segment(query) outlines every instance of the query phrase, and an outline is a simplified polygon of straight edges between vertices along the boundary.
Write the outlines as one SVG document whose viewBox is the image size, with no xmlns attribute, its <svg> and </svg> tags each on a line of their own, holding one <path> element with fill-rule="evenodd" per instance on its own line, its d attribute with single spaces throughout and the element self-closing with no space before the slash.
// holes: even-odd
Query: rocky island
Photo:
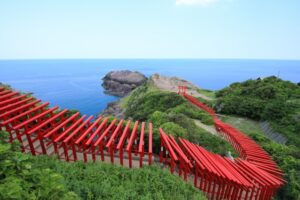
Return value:
<svg viewBox="0 0 300 200">
<path fill-rule="evenodd" d="M 104 76 L 102 85 L 104 88 L 106 93 L 116 96 L 123 97 L 127 95 L 133 90 L 147 81 L 147 77 L 139 72 L 135 72 L 127 70 L 123 70 L 121 71 L 112 71 L 108 73 L 108 74 Z"/>
</svg>

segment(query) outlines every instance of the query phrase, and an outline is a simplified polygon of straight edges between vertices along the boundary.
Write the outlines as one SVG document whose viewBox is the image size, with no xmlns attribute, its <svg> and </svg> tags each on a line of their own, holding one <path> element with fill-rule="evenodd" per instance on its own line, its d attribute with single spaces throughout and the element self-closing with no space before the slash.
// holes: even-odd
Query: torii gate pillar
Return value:
<svg viewBox="0 0 300 200">
<path fill-rule="evenodd" d="M 180 86 L 179 84 L 178 89 L 178 94 L 183 96 L 188 93 L 186 93 L 187 89 L 187 86 Z"/>
</svg>

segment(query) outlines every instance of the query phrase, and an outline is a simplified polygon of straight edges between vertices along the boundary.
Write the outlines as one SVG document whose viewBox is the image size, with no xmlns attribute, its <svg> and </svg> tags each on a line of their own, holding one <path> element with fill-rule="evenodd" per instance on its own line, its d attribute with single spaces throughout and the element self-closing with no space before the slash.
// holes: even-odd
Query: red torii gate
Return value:
<svg viewBox="0 0 300 200">
<path fill-rule="evenodd" d="M 100 154 L 102 160 L 104 160 L 104 147 L 107 148 L 111 162 L 114 162 L 115 153 L 120 156 L 120 163 L 123 164 L 123 151 L 126 150 L 129 155 L 129 164 L 132 168 L 132 152 L 139 156 L 139 165 L 141 168 L 144 160 L 144 155 L 148 155 L 148 164 L 152 165 L 152 123 L 149 124 L 148 139 L 148 145 L 145 146 L 145 131 L 146 123 L 142 123 L 142 130 L 141 134 L 137 135 L 138 122 L 131 132 L 130 124 L 130 120 L 124 129 L 123 124 L 124 120 L 120 120 L 116 126 L 117 119 L 113 119 L 108 125 L 108 118 L 99 117 L 92 123 L 92 116 L 85 119 L 86 115 L 80 117 L 80 113 L 76 113 L 69 117 L 68 110 L 60 110 L 57 106 L 52 108 L 48 108 L 49 102 L 43 103 L 28 94 L 20 94 L 11 90 L 0 87 L 0 126 L 6 130 L 11 134 L 10 141 L 16 139 L 20 140 L 23 152 L 29 149 L 32 155 L 41 154 L 48 154 L 53 155 L 54 152 L 59 158 L 68 161 L 74 161 L 78 160 L 78 153 L 83 154 L 83 161 L 88 162 L 88 155 L 91 155 L 93 161 L 97 161 L 97 155 Z M 130 139 L 125 149 L 126 140 Z M 139 141 L 138 145 L 133 141 Z M 100 149 L 95 152 L 96 148 Z"/>
<path fill-rule="evenodd" d="M 193 167 L 193 166 L 189 160 L 179 146 L 171 134 L 169 137 L 161 128 L 159 129 L 161 141 L 160 162 L 162 163 L 164 162 L 166 163 L 170 163 L 170 169 L 171 173 L 173 173 L 175 169 L 175 167 L 179 164 L 178 169 L 179 167 L 179 176 L 181 176 L 183 171 L 183 174 L 184 180 L 187 180 L 187 175 Z"/>
<path fill-rule="evenodd" d="M 56 126 L 52 128 L 49 132 L 46 132 L 43 136 L 43 137 L 47 142 L 47 146 L 53 145 L 55 155 L 56 153 L 57 155 L 60 160 L 62 156 L 59 151 L 59 146 L 55 140 L 55 139 L 59 137 L 59 135 L 63 133 L 64 131 L 69 129 L 69 127 L 76 123 L 78 117 L 80 117 L 80 113 L 78 112 L 69 117 L 63 117 L 61 118 L 61 122 Z"/>
<path fill-rule="evenodd" d="M 129 163 L 129 167 L 132 168 L 132 153 L 134 146 L 133 148 L 133 144 L 137 136 L 137 132 L 138 124 L 140 122 L 136 121 L 133 128 L 130 136 L 129 139 L 126 149 L 125 149 L 128 155 Z"/>
<path fill-rule="evenodd" d="M 270 199 L 277 189 L 281 186 L 286 182 L 283 178 L 283 173 L 269 155 L 256 143 L 250 138 L 233 127 L 225 123 L 218 119 L 214 111 L 206 105 L 190 95 L 186 94 L 182 95 L 193 104 L 209 113 L 213 118 L 216 128 L 220 135 L 230 143 L 235 149 L 239 154 L 248 164 L 252 163 L 255 168 L 263 170 L 271 176 L 273 180 L 277 180 L 276 185 L 267 185 L 268 183 L 264 182 L 257 188 L 247 188 L 246 191 L 247 191 L 246 196 L 247 197 L 249 191 L 251 191 L 250 198 L 251 200 L 254 194 L 256 199 Z M 248 172 L 249 179 L 253 182 L 253 174 L 249 172 L 250 168 L 247 168 L 245 174 Z M 257 192 L 261 193 L 258 196 Z M 227 163 L 229 162 L 227 159 Z"/>
<path fill-rule="evenodd" d="M 128 137 L 129 130 L 131 121 L 129 120 L 126 125 L 121 136 L 116 148 L 119 152 L 120 163 L 121 165 L 125 164 L 123 162 L 123 146 L 127 137 Z"/>
<path fill-rule="evenodd" d="M 55 141 L 56 142 L 60 142 L 62 145 L 64 152 L 65 157 L 66 159 L 70 159 L 69 152 L 69 150 L 71 150 L 73 157 L 72 161 L 77 161 L 77 152 L 79 152 L 79 148 L 77 151 L 74 143 L 75 141 L 78 136 L 80 137 L 82 133 L 84 133 L 88 128 L 91 124 L 90 121 L 92 120 L 93 116 L 89 116 L 88 118 L 84 120 L 85 116 L 84 114 L 75 124 L 74 122 L 73 127 L 70 128 L 70 130 L 66 131 L 57 138 Z M 64 136 L 60 137 L 62 135 Z"/>
<path fill-rule="evenodd" d="M 102 125 L 98 131 L 94 129 L 96 129 L 96 128 L 99 124 L 102 119 L 103 119 L 101 115 L 97 120 L 95 120 L 89 128 L 77 139 L 76 140 L 73 145 L 76 145 L 78 149 L 79 152 L 80 150 L 83 154 L 84 160 L 84 162 L 87 162 L 87 150 L 87 145 L 85 145 L 89 137 L 92 133 L 93 131 L 97 131 L 97 132 L 101 130 Z M 90 153 L 92 153 L 92 159 L 94 163 L 96 159 L 94 152 L 95 151 L 88 151 Z M 107 121 L 107 118 L 105 118 L 104 123 L 108 122 Z"/>
<path fill-rule="evenodd" d="M 178 160 L 178 158 L 170 144 L 168 139 L 166 135 L 162 129 L 161 128 L 159 129 L 160 133 L 161 142 L 160 156 L 160 161 L 161 163 L 165 163 L 170 164 L 170 171 L 173 175 L 175 167 L 175 162 L 179 161 Z"/>
<path fill-rule="evenodd" d="M 44 103 L 40 105 L 37 106 L 36 104 L 38 102 L 34 102 L 34 106 L 36 106 L 37 107 L 31 107 L 31 105 L 25 108 L 29 110 L 24 110 L 24 107 L 23 107 L 19 109 L 14 109 L 0 115 L 0 119 L 2 120 L 1 125 L 3 127 L 9 132 L 10 132 L 10 138 L 13 139 L 13 132 L 15 132 L 16 137 L 19 141 L 21 144 L 21 148 L 24 153 L 25 149 L 25 148 L 22 137 L 24 134 L 22 130 L 20 131 L 19 129 L 15 130 L 14 127 L 19 124 L 20 124 L 20 122 L 25 120 L 31 116 L 40 113 L 38 112 L 42 112 L 45 110 L 49 103 Z"/>
<path fill-rule="evenodd" d="M 121 120 L 120 121 L 118 125 L 112 134 L 106 145 L 105 145 L 109 150 L 111 162 L 114 163 L 114 153 L 116 142 L 115 143 L 116 138 L 121 131 L 121 129 L 124 121 L 123 119 Z"/>
<path fill-rule="evenodd" d="M 35 142 L 35 140 L 39 140 L 42 149 L 42 153 L 44 154 L 47 154 L 47 147 L 44 140 L 44 134 L 51 130 L 52 128 L 53 127 L 59 124 L 59 120 L 65 119 L 63 118 L 66 116 L 64 116 L 67 112 L 67 110 L 66 109 L 54 114 L 53 115 L 53 116 L 42 122 L 33 128 L 28 131 L 27 134 L 30 136 L 36 134 L 36 138 L 32 141 Z"/>
<path fill-rule="evenodd" d="M 23 100 L 19 101 L 15 103 L 9 104 L 8 105 L 1 108 L 0 111 L 0 112 L 4 112 L 3 113 L 10 110 L 10 109 L 14 108 L 18 108 L 20 106 L 26 106 L 26 103 L 25 105 L 23 104 L 29 101 L 30 104 L 30 101 L 34 99 L 33 97 L 28 97 L 30 98 L 27 98 Z M 36 102 L 37 104 L 39 100 L 37 100 Z"/>
<path fill-rule="evenodd" d="M 22 94 L 24 95 L 17 96 L 4 101 L 0 101 L 0 106 L 10 105 L 10 104 L 23 100 L 21 99 L 26 99 L 28 95 L 31 95 L 29 94 Z"/>
<path fill-rule="evenodd" d="M 189 87 L 185 86 L 179 85 L 178 88 L 178 94 L 181 95 L 185 95 L 188 88 Z"/>
<path fill-rule="evenodd" d="M 206 151 L 202 148 L 183 139 L 179 139 L 182 146 L 189 155 L 190 158 L 195 161 L 196 165 L 194 180 L 195 187 L 198 187 L 203 191 L 212 199 L 217 198 L 225 198 L 229 196 L 233 199 L 238 199 L 237 196 L 239 192 L 241 196 L 241 191 L 247 187 L 252 187 L 251 182 L 249 182 L 240 174 L 236 171 L 234 171 L 229 167 L 225 165 L 223 161 L 218 158 L 223 158 Z M 227 185 L 227 188 L 222 187 L 223 185 Z M 234 190 L 234 194 L 233 195 L 232 190 Z M 200 177 L 200 179 L 197 178 Z"/>
<path fill-rule="evenodd" d="M 19 134 L 20 133 L 25 135 L 30 148 L 32 155 L 36 155 L 36 151 L 34 146 L 34 142 L 28 132 L 31 128 L 33 128 L 40 123 L 44 122 L 47 118 L 46 117 L 48 114 L 52 117 L 54 115 L 54 111 L 58 109 L 58 107 L 54 107 L 54 108 L 49 109 L 42 112 L 28 119 L 13 127 L 14 130 L 19 130 Z"/>
<path fill-rule="evenodd" d="M 105 131 L 108 126 L 108 118 L 105 118 L 97 128 L 94 133 L 93 133 L 86 139 L 87 141 L 82 143 L 82 147 L 84 150 L 84 154 L 85 162 L 87 159 L 86 152 L 91 152 L 92 154 L 92 159 L 94 163 L 96 160 L 96 151 L 95 153 L 96 147 L 94 145 L 95 140 Z"/>
</svg>

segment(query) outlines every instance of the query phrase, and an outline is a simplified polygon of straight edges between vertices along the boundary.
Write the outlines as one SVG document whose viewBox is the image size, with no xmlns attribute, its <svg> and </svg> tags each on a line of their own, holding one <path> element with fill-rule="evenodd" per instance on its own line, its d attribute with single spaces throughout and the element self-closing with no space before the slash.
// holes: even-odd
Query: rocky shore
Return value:
<svg viewBox="0 0 300 200">
<path fill-rule="evenodd" d="M 122 109 L 119 104 L 119 101 L 115 101 L 117 102 L 112 102 L 108 104 L 105 110 L 103 110 L 100 114 L 103 116 L 114 116 L 121 119 L 125 118 L 125 110 Z"/>
</svg>

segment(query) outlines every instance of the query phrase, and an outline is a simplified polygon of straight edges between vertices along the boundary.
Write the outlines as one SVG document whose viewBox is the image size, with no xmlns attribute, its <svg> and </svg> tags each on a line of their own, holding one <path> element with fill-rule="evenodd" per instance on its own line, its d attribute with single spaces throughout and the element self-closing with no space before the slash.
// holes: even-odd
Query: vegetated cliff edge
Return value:
<svg viewBox="0 0 300 200">
<path fill-rule="evenodd" d="M 113 71 L 108 73 L 103 79 L 103 84 L 102 84 L 106 91 L 105 92 L 116 96 L 125 97 L 118 101 L 109 103 L 107 107 L 101 114 L 105 116 L 112 115 L 120 118 L 124 118 L 125 116 L 124 114 L 126 109 L 124 104 L 130 95 L 133 90 L 143 85 L 150 85 L 154 88 L 161 91 L 165 91 L 177 93 L 178 89 L 178 85 L 183 85 L 189 88 L 188 92 L 194 96 L 202 98 L 202 99 L 210 101 L 212 98 L 200 92 L 201 90 L 196 86 L 192 83 L 180 78 L 176 77 L 169 77 L 163 76 L 159 74 L 155 74 L 151 76 L 147 80 L 146 76 L 139 72 L 133 72 L 126 70 L 122 71 Z"/>
</svg>

